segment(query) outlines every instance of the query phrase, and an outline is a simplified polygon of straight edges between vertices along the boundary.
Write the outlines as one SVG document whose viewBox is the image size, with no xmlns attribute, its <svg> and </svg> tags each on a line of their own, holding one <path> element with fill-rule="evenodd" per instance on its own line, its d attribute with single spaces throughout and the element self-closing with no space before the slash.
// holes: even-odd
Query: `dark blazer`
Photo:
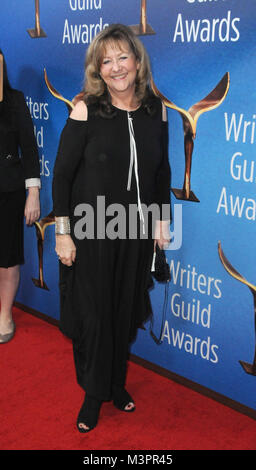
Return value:
<svg viewBox="0 0 256 470">
<path fill-rule="evenodd" d="M 34 178 L 40 178 L 40 169 L 38 152 L 31 115 L 25 101 L 23 93 L 17 90 L 13 90 L 8 100 L 8 108 L 11 112 L 9 119 L 4 118 L 4 113 L 0 111 L 0 192 L 6 192 L 18 190 L 25 187 L 25 179 Z"/>
</svg>

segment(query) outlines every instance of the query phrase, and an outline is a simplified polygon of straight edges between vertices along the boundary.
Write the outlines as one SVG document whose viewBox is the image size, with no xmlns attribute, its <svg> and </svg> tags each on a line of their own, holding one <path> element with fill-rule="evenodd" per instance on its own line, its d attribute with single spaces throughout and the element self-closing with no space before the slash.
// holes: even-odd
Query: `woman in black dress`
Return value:
<svg viewBox="0 0 256 470">
<path fill-rule="evenodd" d="M 27 225 L 31 225 L 40 215 L 39 193 L 40 181 L 40 170 L 37 146 L 35 140 L 32 120 L 22 92 L 12 89 L 8 79 L 6 65 L 3 58 L 3 70 L 0 71 L 3 85 L 3 98 L 0 102 L 0 216 L 1 220 L 0 241 L 0 300 L 1 304 L 0 325 L 0 344 L 11 340 L 15 331 L 15 326 L 12 316 L 12 306 L 18 288 L 20 272 L 19 266 L 24 263 L 23 240 L 23 220 L 25 215 Z M 2 50 L 0 54 L 3 57 Z M 21 156 L 18 155 L 21 150 Z"/>
<path fill-rule="evenodd" d="M 85 86 L 62 132 L 54 170 L 53 195 L 56 230 L 56 251 L 60 260 L 61 330 L 72 339 L 77 380 L 86 393 L 85 398 L 77 419 L 77 427 L 80 432 L 88 432 L 96 426 L 102 401 L 112 399 L 115 406 L 123 411 L 130 412 L 136 410 L 134 401 L 125 388 L 126 368 L 129 344 L 134 339 L 137 329 L 151 314 L 148 290 L 151 284 L 151 266 L 155 242 L 161 247 L 169 241 L 170 207 L 170 170 L 168 158 L 168 125 L 166 121 L 166 112 L 160 100 L 154 96 L 149 87 L 150 75 L 149 61 L 143 45 L 127 26 L 111 25 L 97 36 L 88 49 L 85 73 Z M 154 217 L 145 209 L 153 205 L 158 208 L 156 225 L 159 233 L 155 235 Z"/>
</svg>

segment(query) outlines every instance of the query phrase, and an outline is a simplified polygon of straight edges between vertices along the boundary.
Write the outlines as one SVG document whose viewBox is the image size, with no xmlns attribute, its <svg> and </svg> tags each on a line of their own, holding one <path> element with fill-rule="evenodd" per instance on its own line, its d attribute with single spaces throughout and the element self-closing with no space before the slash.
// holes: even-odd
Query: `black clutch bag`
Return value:
<svg viewBox="0 0 256 470">
<path fill-rule="evenodd" d="M 164 250 L 159 248 L 158 244 L 156 244 L 156 249 L 155 249 L 151 272 L 155 280 L 161 283 L 165 283 L 165 290 L 163 306 L 162 313 L 162 322 L 159 337 L 157 337 L 153 331 L 153 317 L 151 317 L 150 333 L 154 341 L 159 345 L 163 342 L 163 333 L 166 316 L 166 311 L 168 306 L 169 294 L 169 282 L 171 279 L 170 265 L 167 262 Z"/>
<path fill-rule="evenodd" d="M 156 244 L 156 249 L 154 255 L 155 258 L 153 263 L 154 265 L 152 272 L 153 277 L 159 282 L 169 282 L 171 279 L 170 267 L 167 262 L 164 250 L 159 248 L 158 244 Z"/>
</svg>

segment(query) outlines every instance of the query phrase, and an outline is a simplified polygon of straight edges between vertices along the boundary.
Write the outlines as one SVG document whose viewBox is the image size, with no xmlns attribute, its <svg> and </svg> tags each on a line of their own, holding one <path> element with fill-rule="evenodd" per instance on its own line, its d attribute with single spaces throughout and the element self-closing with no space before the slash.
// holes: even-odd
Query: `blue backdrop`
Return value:
<svg viewBox="0 0 256 470">
<path fill-rule="evenodd" d="M 228 71 L 230 76 L 230 85 L 227 95 L 221 105 L 199 116 L 192 160 L 191 187 L 200 202 L 180 201 L 173 194 L 172 205 L 182 213 L 182 243 L 179 249 L 171 249 L 166 253 L 173 273 L 162 345 L 157 347 L 148 331 L 140 331 L 131 351 L 141 357 L 224 395 L 255 410 L 256 377 L 245 372 L 238 360 L 253 362 L 255 343 L 254 306 L 252 293 L 246 285 L 233 277 L 224 268 L 217 253 L 219 240 L 228 260 L 253 286 L 256 282 L 255 267 L 256 263 L 255 236 L 256 201 L 255 196 L 256 170 L 254 162 L 256 113 L 255 68 L 254 64 L 256 15 L 255 0 L 147 0 L 147 19 L 156 34 L 140 36 L 150 56 L 155 83 L 162 93 L 178 106 L 187 109 L 207 95 Z M 38 21 L 46 37 L 31 38 L 27 30 L 35 27 L 35 1 L 1 0 L 0 46 L 5 53 L 11 84 L 24 92 L 34 123 L 40 155 L 42 184 L 41 197 L 41 214 L 44 219 L 52 210 L 51 192 L 52 174 L 60 133 L 68 115 L 66 105 L 52 96 L 45 85 L 43 74 L 44 66 L 52 84 L 65 98 L 72 99 L 82 88 L 85 51 L 95 34 L 107 24 L 118 22 L 130 25 L 140 23 L 140 0 L 41 0 Z M 22 277 L 17 299 L 21 303 L 57 319 L 59 315 L 58 282 L 58 265 L 54 250 L 54 225 L 45 227 L 43 247 L 43 270 L 41 274 L 48 290 L 36 286 L 32 279 L 39 277 L 39 263 L 36 227 L 25 228 L 25 247 L 26 263 L 22 268 Z M 182 188 L 185 167 L 183 130 L 181 116 L 176 110 L 168 109 L 170 139 L 169 150 L 172 173 L 172 187 Z M 163 287 L 157 284 L 152 294 L 156 333 L 160 328 L 163 297 Z M 179 221 L 175 219 L 172 229 L 174 233 L 174 248 L 180 245 L 177 233 Z"/>
</svg>

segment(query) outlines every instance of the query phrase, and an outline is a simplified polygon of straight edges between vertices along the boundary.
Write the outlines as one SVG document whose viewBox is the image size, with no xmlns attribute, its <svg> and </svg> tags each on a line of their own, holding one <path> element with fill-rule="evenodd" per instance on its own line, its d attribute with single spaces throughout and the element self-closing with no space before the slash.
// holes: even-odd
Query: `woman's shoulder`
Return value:
<svg viewBox="0 0 256 470">
<path fill-rule="evenodd" d="M 159 113 L 161 117 L 162 121 L 167 121 L 167 112 L 166 107 L 164 103 L 159 96 L 155 96 L 156 104 Z"/>
<path fill-rule="evenodd" d="M 87 106 L 83 100 L 79 100 L 75 105 L 69 117 L 74 120 L 81 121 L 87 121 L 88 117 L 88 111 Z"/>
<path fill-rule="evenodd" d="M 166 106 L 163 101 L 161 101 L 162 109 L 162 121 L 167 122 L 167 110 Z"/>
<path fill-rule="evenodd" d="M 163 102 L 160 97 L 155 94 L 152 90 L 149 90 L 147 95 L 146 106 L 150 110 L 149 114 L 150 114 L 157 119 L 159 118 L 161 120 L 166 121 L 167 119 L 167 113 L 165 104 Z"/>
</svg>

